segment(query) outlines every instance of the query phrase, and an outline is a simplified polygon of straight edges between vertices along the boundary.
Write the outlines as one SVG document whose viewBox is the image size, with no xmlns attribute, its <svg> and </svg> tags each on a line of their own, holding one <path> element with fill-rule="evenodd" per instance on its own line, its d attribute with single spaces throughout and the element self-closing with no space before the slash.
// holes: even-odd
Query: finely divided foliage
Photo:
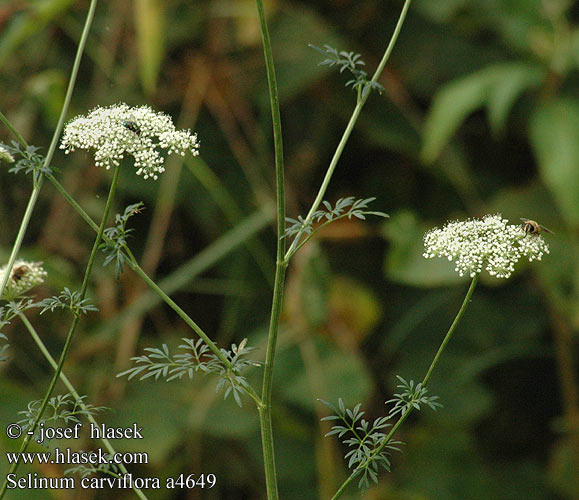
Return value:
<svg viewBox="0 0 579 500">
<path fill-rule="evenodd" d="M 40 315 L 50 310 L 52 313 L 56 308 L 69 309 L 73 315 L 78 316 L 92 312 L 98 311 L 98 308 L 90 303 L 89 299 L 80 299 L 80 292 L 70 290 L 66 286 L 58 296 L 53 296 L 45 299 L 35 304 L 34 307 L 41 307 L 42 309 Z"/>
<path fill-rule="evenodd" d="M 353 409 L 347 409 L 340 397 L 337 408 L 329 402 L 319 400 L 333 410 L 334 414 L 321 419 L 325 421 L 340 420 L 343 424 L 332 425 L 332 430 L 325 436 L 336 435 L 342 439 L 342 443 L 350 447 L 344 458 L 348 460 L 348 467 L 357 475 L 362 474 L 358 484 L 358 488 L 365 489 L 369 487 L 371 481 L 377 484 L 380 467 L 390 472 L 390 463 L 391 451 L 401 451 L 397 446 L 403 443 L 389 439 L 387 443 L 383 442 L 387 436 L 382 430 L 393 425 L 386 422 L 398 414 L 402 415 L 410 409 L 420 410 L 423 404 L 434 410 L 442 405 L 437 402 L 438 396 L 427 396 L 427 389 L 420 383 L 415 385 L 413 380 L 407 381 L 401 377 L 397 376 L 400 383 L 397 387 L 402 390 L 385 403 L 392 405 L 387 416 L 377 418 L 371 423 L 363 418 L 364 412 L 360 410 L 361 404 L 356 405 Z"/>
<path fill-rule="evenodd" d="M 290 237 L 300 234 L 312 235 L 326 225 L 330 223 L 346 217 L 350 219 L 353 217 L 364 220 L 366 215 L 374 215 L 382 217 L 390 217 L 382 212 L 367 210 L 369 204 L 377 198 L 356 199 L 353 197 L 340 198 L 333 207 L 327 200 L 322 202 L 325 208 L 315 211 L 308 221 L 301 216 L 295 219 L 286 216 L 286 220 L 290 225 L 286 230 L 283 237 Z M 323 220 L 323 223 L 314 230 L 313 224 Z"/>
<path fill-rule="evenodd" d="M 112 454 L 106 453 L 102 454 L 107 462 L 108 463 L 100 464 L 97 466 L 89 464 L 87 465 L 80 465 L 66 469 L 64 472 L 65 475 L 69 475 L 78 474 L 82 478 L 89 477 L 101 473 L 109 475 L 113 477 L 118 477 L 122 472 L 117 464 L 114 463 Z"/>
<path fill-rule="evenodd" d="M 116 214 L 115 219 L 115 226 L 105 229 L 104 234 L 108 239 L 100 245 L 100 249 L 107 254 L 104 263 L 105 266 L 114 261 L 115 263 L 115 273 L 118 280 L 124 264 L 128 259 L 125 250 L 128 238 L 133 229 L 127 229 L 126 226 L 130 217 L 142 211 L 145 204 L 141 202 L 127 206 L 123 214 Z"/>
<path fill-rule="evenodd" d="M 177 131 L 170 116 L 153 110 L 150 106 L 130 107 L 126 104 L 122 103 L 106 107 L 97 107 L 86 116 L 79 116 L 70 121 L 65 127 L 60 147 L 67 154 L 76 149 L 95 149 L 95 164 L 108 169 L 112 166 L 118 166 L 125 155 L 133 157 L 137 175 L 142 175 L 146 179 L 150 177 L 156 179 L 164 170 L 164 159 L 161 155 L 159 149 L 166 150 L 169 155 L 175 153 L 184 156 L 187 151 L 195 156 L 199 154 L 197 136 L 188 130 Z"/>
<path fill-rule="evenodd" d="M 5 353 L 9 346 L 9 344 L 5 343 L 0 348 L 0 362 L 5 362 L 8 358 L 9 357 L 4 354 Z M 0 333 L 0 339 L 7 341 L 8 339 L 4 334 Z M 4 325 L 2 321 L 0 321 L 0 328 Z"/>
<path fill-rule="evenodd" d="M 87 396 L 82 396 L 77 399 L 71 393 L 67 393 L 50 398 L 46 411 L 38 423 L 40 425 L 54 424 L 58 423 L 65 426 L 68 426 L 80 423 L 80 416 L 95 415 L 100 412 L 108 409 L 104 406 L 98 407 L 85 403 L 81 406 Z M 23 431 L 32 427 L 38 414 L 43 400 L 36 400 L 29 403 L 27 409 L 18 412 L 25 417 L 18 422 Z M 35 433 L 34 439 L 38 438 Z"/>
<path fill-rule="evenodd" d="M 391 451 L 401 451 L 395 446 L 402 443 L 395 441 L 390 441 L 379 453 L 373 453 L 382 444 L 386 435 L 382 430 L 392 425 L 387 422 L 392 416 L 379 417 L 371 423 L 362 417 L 366 413 L 360 410 L 361 404 L 356 405 L 353 409 L 346 408 L 342 399 L 340 397 L 337 408 L 327 401 L 319 400 L 324 404 L 332 409 L 335 414 L 321 419 L 325 421 L 341 420 L 342 424 L 333 425 L 331 430 L 325 436 L 337 435 L 349 449 L 344 458 L 348 460 L 348 467 L 358 474 L 362 474 L 358 486 L 362 489 L 369 488 L 370 480 L 377 484 L 379 471 L 381 467 L 390 472 L 390 463 Z"/>
<path fill-rule="evenodd" d="M 347 70 L 352 74 L 354 78 L 345 83 L 346 86 L 351 86 L 354 90 L 366 92 L 373 90 L 377 91 L 381 93 L 385 91 L 384 87 L 380 83 L 369 81 L 367 73 L 359 68 L 359 66 L 365 66 L 365 62 L 361 58 L 360 54 L 352 52 L 340 51 L 328 45 L 324 45 L 323 49 L 311 44 L 309 46 L 327 58 L 320 63 L 320 65 L 326 65 L 331 67 L 336 66 L 340 68 L 339 71 L 342 73 Z"/>
<path fill-rule="evenodd" d="M 5 144 L 0 144 L 0 151 L 6 151 L 1 156 L 7 161 L 11 163 L 16 162 L 8 171 L 16 174 L 23 170 L 26 175 L 32 172 L 37 174 L 40 173 L 47 175 L 52 174 L 54 169 L 49 166 L 45 166 L 45 157 L 37 152 L 41 149 L 31 144 L 25 147 L 16 141 L 12 141 L 10 146 Z"/>
<path fill-rule="evenodd" d="M 237 404 L 242 407 L 241 396 L 244 388 L 249 388 L 248 381 L 239 373 L 249 366 L 258 366 L 262 364 L 244 357 L 257 348 L 251 347 L 246 347 L 247 339 L 243 340 L 239 346 L 233 344 L 231 350 L 220 349 L 231 365 L 230 369 L 213 353 L 209 349 L 202 339 L 192 340 L 194 339 L 183 338 L 184 343 L 177 347 L 186 351 L 172 356 L 167 345 L 163 343 L 162 348 L 144 348 L 151 354 L 130 358 L 138 365 L 117 375 L 117 377 L 128 375 L 129 380 L 139 375 L 141 380 L 153 377 L 157 379 L 163 378 L 167 381 L 179 379 L 186 375 L 192 380 L 195 372 L 201 372 L 205 374 L 216 374 L 220 379 L 216 387 L 217 392 L 225 387 L 224 399 L 232 394 Z"/>
<path fill-rule="evenodd" d="M 396 376 L 400 382 L 397 386 L 402 392 L 396 393 L 392 399 L 386 401 L 386 404 L 393 404 L 389 411 L 389 415 L 393 417 L 398 413 L 402 414 L 412 407 L 418 411 L 422 405 L 426 405 L 435 411 L 437 407 L 442 407 L 442 404 L 437 402 L 439 396 L 427 396 L 427 389 L 421 382 L 415 385 L 413 380 L 408 381 L 398 375 Z"/>
</svg>

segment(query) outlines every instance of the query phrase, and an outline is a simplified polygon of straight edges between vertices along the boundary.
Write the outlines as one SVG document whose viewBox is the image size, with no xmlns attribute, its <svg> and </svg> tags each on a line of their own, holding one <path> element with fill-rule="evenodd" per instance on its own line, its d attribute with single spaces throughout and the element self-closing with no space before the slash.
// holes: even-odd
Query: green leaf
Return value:
<svg viewBox="0 0 579 500">
<path fill-rule="evenodd" d="M 545 73 L 541 68 L 522 63 L 516 63 L 512 64 L 506 64 L 501 67 L 496 67 L 497 73 L 495 82 L 489 91 L 489 96 L 487 105 L 488 119 L 493 133 L 497 135 L 503 132 L 506 125 L 508 116 L 517 98 L 527 89 L 539 86 L 543 80 Z"/>
<path fill-rule="evenodd" d="M 480 71 L 449 83 L 439 91 L 435 97 L 425 124 L 422 150 L 421 155 L 424 162 L 430 163 L 436 160 L 466 117 L 471 113 L 485 104 L 488 104 L 489 121 L 494 131 L 499 132 L 503 129 L 508 115 L 517 97 L 525 90 L 530 87 L 539 85 L 543 78 L 543 72 L 537 67 L 519 63 L 503 63 L 489 66 Z"/>
<path fill-rule="evenodd" d="M 346 47 L 347 43 L 333 33 L 332 27 L 312 9 L 302 5 L 298 8 L 292 7 L 288 4 L 282 4 L 282 12 L 276 18 L 270 28 L 276 66 L 279 95 L 282 102 L 297 95 L 327 73 L 335 71 L 330 68 L 319 64 L 323 59 L 309 44 L 320 46 L 327 44 L 336 47 Z M 264 104 L 268 94 L 262 95 L 259 91 L 258 98 Z"/>
<path fill-rule="evenodd" d="M 484 70 L 451 82 L 441 89 L 436 95 L 426 120 L 421 155 L 424 162 L 429 163 L 435 161 L 465 118 L 476 109 L 482 106 L 487 98 L 489 85 L 495 79 L 493 74 Z"/>
<path fill-rule="evenodd" d="M 539 170 L 542 178 L 554 197 L 562 214 L 570 225 L 579 226 L 579 101 L 569 99 L 559 99 L 541 106 L 536 110 L 531 119 L 530 133 L 531 141 L 539 166 Z"/>
</svg>

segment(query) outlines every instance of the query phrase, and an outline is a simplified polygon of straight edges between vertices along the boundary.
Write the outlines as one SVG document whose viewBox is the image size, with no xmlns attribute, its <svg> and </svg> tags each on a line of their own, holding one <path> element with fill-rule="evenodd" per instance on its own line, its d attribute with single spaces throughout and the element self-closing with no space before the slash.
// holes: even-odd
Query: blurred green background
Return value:
<svg viewBox="0 0 579 500">
<path fill-rule="evenodd" d="M 274 426 L 281 499 L 329 498 L 346 475 L 342 448 L 318 419 L 328 413 L 316 399 L 362 403 L 370 419 L 384 414 L 398 375 L 420 380 L 465 294 L 469 281 L 457 277 L 450 262 L 426 261 L 421 255 L 423 232 L 448 220 L 499 212 L 516 224 L 520 217 L 535 219 L 557 233 L 547 236 L 552 252 L 541 262 L 521 266 L 510 280 L 483 279 L 462 322 L 429 384 L 431 393 L 439 395 L 445 408 L 413 415 L 397 437 L 406 443 L 393 460 L 393 469 L 364 498 L 402 500 L 578 500 L 579 429 L 577 359 L 579 311 L 579 3 L 565 0 L 414 0 L 382 82 L 387 92 L 370 97 L 337 169 L 326 198 L 376 196 L 372 209 L 388 212 L 392 219 L 335 223 L 299 253 L 290 267 L 275 379 Z M 247 337 L 262 355 L 271 299 L 275 249 L 272 209 L 274 198 L 271 123 L 256 7 L 251 0 L 195 1 L 115 0 L 99 3 L 68 118 L 84 113 L 96 105 L 145 103 L 172 115 L 178 127 L 199 132 L 201 157 L 170 162 L 158 182 L 142 181 L 127 163 L 114 211 L 142 199 L 147 210 L 130 221 L 135 230 L 130 244 L 143 266 L 222 347 Z M 214 378 L 169 383 L 115 378 L 145 346 L 178 345 L 181 337 L 194 336 L 169 309 L 146 295 L 146 289 L 128 269 L 117 283 L 112 267 L 94 269 L 90 295 L 101 310 L 82 321 L 64 371 L 91 403 L 112 408 L 99 419 L 110 425 L 143 425 L 145 440 L 114 443 L 118 450 L 148 451 L 151 464 L 130 469 L 135 475 L 163 478 L 180 474 L 215 473 L 218 484 L 211 490 L 147 491 L 150 499 L 265 499 L 258 419 L 249 399 L 241 410 L 215 393 Z M 318 65 L 320 57 L 308 44 L 361 53 L 371 75 L 383 53 L 402 7 L 402 0 L 266 1 L 280 91 L 286 165 L 288 216 L 306 215 L 355 102 L 355 94 L 344 86 L 347 76 Z M 89 2 L 65 0 L 5 1 L 0 3 L 0 107 L 27 140 L 46 151 L 59 113 Z M 51 296 L 65 287 L 78 288 L 94 234 L 46 182 L 21 257 L 43 261 L 50 274 L 36 296 Z M 45 390 L 52 372 L 21 325 L 16 322 L 3 330 L 10 340 L 9 361 L 0 365 L 0 421 L 4 427 Z M 60 181 L 96 220 L 101 215 L 110 176 L 82 152 L 67 156 L 58 151 L 54 161 Z M 29 178 L 9 174 L 5 165 L 0 169 L 0 254 L 6 262 L 31 190 Z M 69 318 L 58 313 L 30 317 L 56 358 L 63 344 Z M 132 491 L 34 492 L 34 499 L 133 498 Z M 22 469 L 48 476 L 62 475 L 62 468 Z M 16 444 L 0 434 L 0 450 L 14 450 Z M 100 445 L 84 439 L 71 445 L 86 449 Z M 250 229 L 246 220 L 257 213 L 265 213 Z M 30 492 L 11 492 L 9 498 L 30 498 Z M 343 498 L 359 498 L 354 487 Z M 0 141 L 12 139 L 2 127 Z M 249 377 L 259 384 L 259 368 Z"/>
</svg>

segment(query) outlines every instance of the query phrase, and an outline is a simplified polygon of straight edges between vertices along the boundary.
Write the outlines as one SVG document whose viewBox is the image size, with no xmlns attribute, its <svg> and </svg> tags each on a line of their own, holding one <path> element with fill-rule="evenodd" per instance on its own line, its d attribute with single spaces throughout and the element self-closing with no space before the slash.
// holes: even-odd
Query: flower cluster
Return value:
<svg viewBox="0 0 579 500">
<path fill-rule="evenodd" d="M 146 179 L 150 177 L 156 179 L 164 170 L 164 160 L 158 149 L 165 149 L 169 155 L 175 153 L 184 156 L 187 151 L 191 152 L 194 156 L 198 155 L 198 146 L 197 135 L 187 130 L 177 131 L 170 116 L 154 111 L 149 106 L 130 107 L 126 104 L 121 103 L 107 107 L 97 107 L 85 116 L 79 116 L 68 122 L 64 130 L 60 148 L 65 150 L 66 154 L 77 149 L 95 149 L 95 165 L 107 168 L 118 165 L 125 155 L 132 156 L 137 173 Z"/>
<path fill-rule="evenodd" d="M 490 275 L 499 278 L 509 278 L 513 272 L 515 265 L 521 257 L 528 257 L 529 261 L 540 260 L 544 254 L 549 254 L 549 249 L 547 244 L 539 234 L 527 234 L 521 225 L 512 225 L 499 214 L 486 216 L 482 219 L 472 219 L 465 221 L 448 222 L 442 229 L 434 229 L 425 234 L 424 238 L 425 250 L 424 257 L 428 258 L 439 257 L 446 257 L 450 261 L 454 260 L 456 265 L 455 270 L 462 276 L 467 273 L 472 277 L 481 272 L 484 266 Z"/>
<path fill-rule="evenodd" d="M 42 262 L 33 262 L 18 260 L 14 264 L 7 282 L 2 298 L 6 300 L 12 300 L 22 295 L 32 288 L 43 283 L 43 277 L 48 274 L 42 267 Z M 0 283 L 4 276 L 7 271 L 7 266 L 3 266 L 0 270 Z"/>
</svg>

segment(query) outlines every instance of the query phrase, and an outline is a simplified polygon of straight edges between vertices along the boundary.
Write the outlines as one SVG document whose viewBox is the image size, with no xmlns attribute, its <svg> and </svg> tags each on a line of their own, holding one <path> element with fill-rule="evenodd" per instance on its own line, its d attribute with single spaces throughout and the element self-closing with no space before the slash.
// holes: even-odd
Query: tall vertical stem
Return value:
<svg viewBox="0 0 579 500">
<path fill-rule="evenodd" d="M 58 123 L 53 135 L 44 163 L 45 168 L 50 166 L 55 151 L 57 146 L 71 99 L 82 57 L 96 8 L 97 4 L 97 0 L 91 0 L 91 2 L 77 50 L 67 90 Z M 7 267 L 8 271 L 0 281 L 0 297 L 2 297 L 11 270 L 18 254 L 28 226 L 29 221 L 39 196 L 44 177 L 41 173 L 37 176 L 34 172 L 33 191 L 29 199 L 25 215 L 20 225 L 19 231 L 15 242 L 12 248 Z M 0 113 L 0 119 L 12 132 L 23 147 L 27 147 L 28 145 L 25 140 L 10 123 L 3 114 Z"/>
</svg>

